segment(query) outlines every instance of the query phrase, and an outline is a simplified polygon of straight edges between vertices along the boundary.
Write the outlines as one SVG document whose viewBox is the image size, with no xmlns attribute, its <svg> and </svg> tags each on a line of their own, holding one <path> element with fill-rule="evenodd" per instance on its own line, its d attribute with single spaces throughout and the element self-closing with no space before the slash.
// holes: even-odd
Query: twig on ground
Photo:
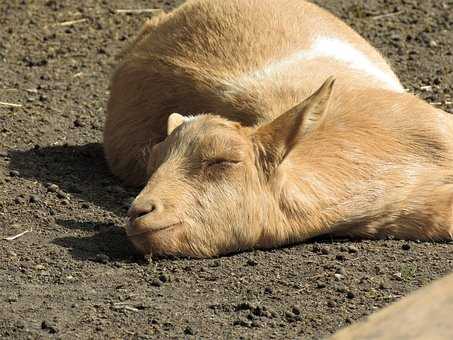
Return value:
<svg viewBox="0 0 453 340">
<path fill-rule="evenodd" d="M 120 303 L 114 303 L 113 305 L 113 309 L 121 309 L 136 312 L 140 312 L 140 310 L 131 306 L 127 305 L 123 302 L 118 302 Z"/>
<path fill-rule="evenodd" d="M 371 19 L 376 20 L 383 19 L 381 18 L 386 18 L 394 16 L 396 16 L 402 13 L 402 11 L 399 11 L 397 12 L 384 14 L 371 17 Z"/>
<path fill-rule="evenodd" d="M 152 9 L 146 8 L 148 9 L 119 9 L 115 10 L 116 13 L 121 14 L 133 14 L 150 13 L 159 13 L 163 11 L 162 9 Z"/>
<path fill-rule="evenodd" d="M 5 102 L 0 102 L 1 107 L 2 106 L 15 107 L 22 107 L 22 104 L 18 104 Z"/>
<path fill-rule="evenodd" d="M 4 239 L 8 241 L 12 241 L 32 231 L 32 229 L 28 229 L 30 230 L 27 230 L 18 234 L 13 236 L 5 237 Z"/>
<path fill-rule="evenodd" d="M 62 22 L 55 24 L 57 26 L 71 26 L 77 24 L 82 23 L 87 21 L 87 19 L 76 19 L 78 20 L 74 20 Z"/>
</svg>

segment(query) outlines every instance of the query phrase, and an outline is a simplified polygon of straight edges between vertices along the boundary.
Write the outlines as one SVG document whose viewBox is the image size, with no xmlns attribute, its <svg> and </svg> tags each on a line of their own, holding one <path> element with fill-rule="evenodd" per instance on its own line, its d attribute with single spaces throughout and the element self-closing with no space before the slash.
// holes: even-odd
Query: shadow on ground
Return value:
<svg viewBox="0 0 453 340">
<path fill-rule="evenodd" d="M 124 217 L 129 206 L 130 201 L 138 192 L 138 188 L 126 188 L 119 185 L 120 181 L 111 174 L 103 155 L 102 145 L 97 142 L 79 146 L 56 146 L 24 150 L 11 150 L 7 153 L 10 159 L 9 169 L 18 171 L 20 177 L 39 181 L 44 185 L 55 184 L 64 192 L 84 202 L 93 204 L 100 208 L 111 212 L 120 217 Z M 103 254 L 113 261 L 126 261 L 137 260 L 132 245 L 128 242 L 124 229 L 112 223 L 105 223 L 80 221 L 69 219 L 57 219 L 56 223 L 65 228 L 76 231 L 93 231 L 97 234 L 90 236 L 78 236 L 75 232 L 74 235 L 55 239 L 53 243 L 69 249 L 71 254 L 75 259 L 88 261 L 95 260 L 99 254 Z"/>
<path fill-rule="evenodd" d="M 71 220 L 65 220 L 57 219 L 56 223 L 66 228 L 73 230 L 86 230 L 91 231 L 95 230 L 97 234 L 90 236 L 68 236 L 54 239 L 52 243 L 69 249 L 72 257 L 78 260 L 100 262 L 104 261 L 127 262 L 140 260 L 141 258 L 135 251 L 132 245 L 128 241 L 124 229 L 117 226 L 112 223 L 82 222 Z"/>
<path fill-rule="evenodd" d="M 56 146 L 32 149 L 24 151 L 16 150 L 11 150 L 7 153 L 10 158 L 10 169 L 19 171 L 21 177 L 37 180 L 45 185 L 49 183 L 55 184 L 63 191 L 123 217 L 129 201 L 139 190 L 135 188 L 125 188 L 118 185 L 120 181 L 111 174 L 105 161 L 101 144 L 93 143 L 80 146 Z"/>
</svg>

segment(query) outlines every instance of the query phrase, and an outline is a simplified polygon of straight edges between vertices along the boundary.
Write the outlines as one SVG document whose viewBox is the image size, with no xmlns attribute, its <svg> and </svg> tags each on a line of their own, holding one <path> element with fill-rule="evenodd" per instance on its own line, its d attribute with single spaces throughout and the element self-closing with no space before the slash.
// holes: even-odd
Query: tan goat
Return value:
<svg viewBox="0 0 453 340">
<path fill-rule="evenodd" d="M 113 77 L 104 135 L 105 154 L 113 172 L 129 184 L 146 185 L 130 207 L 127 234 L 139 251 L 156 255 L 170 254 L 206 257 L 253 248 L 269 248 L 299 242 L 321 234 L 374 238 L 392 236 L 405 239 L 438 240 L 451 239 L 453 232 L 453 120 L 448 114 L 405 92 L 391 68 L 374 48 L 341 21 L 313 4 L 299 0 L 196 0 L 188 2 L 173 12 L 149 20 L 134 42 L 122 55 L 122 59 Z"/>
</svg>

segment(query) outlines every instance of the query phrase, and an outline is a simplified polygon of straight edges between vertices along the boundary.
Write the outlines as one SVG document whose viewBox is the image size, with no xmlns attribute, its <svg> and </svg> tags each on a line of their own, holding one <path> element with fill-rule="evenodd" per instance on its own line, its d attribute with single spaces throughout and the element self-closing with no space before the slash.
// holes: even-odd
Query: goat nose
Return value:
<svg viewBox="0 0 453 340">
<path fill-rule="evenodd" d="M 134 202 L 129 209 L 127 214 L 130 219 L 133 220 L 146 215 L 148 214 L 156 211 L 158 207 L 157 203 L 153 201 L 147 201 L 143 202 Z"/>
</svg>

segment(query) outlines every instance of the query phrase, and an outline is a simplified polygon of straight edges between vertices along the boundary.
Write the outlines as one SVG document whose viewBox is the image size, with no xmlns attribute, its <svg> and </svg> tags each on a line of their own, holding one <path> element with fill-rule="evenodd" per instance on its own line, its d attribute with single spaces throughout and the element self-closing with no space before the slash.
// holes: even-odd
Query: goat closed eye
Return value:
<svg viewBox="0 0 453 340">
<path fill-rule="evenodd" d="M 240 161 L 236 160 L 227 159 L 221 158 L 218 158 L 214 159 L 206 160 L 205 163 L 207 167 L 225 167 L 234 165 L 240 163 Z"/>
</svg>

